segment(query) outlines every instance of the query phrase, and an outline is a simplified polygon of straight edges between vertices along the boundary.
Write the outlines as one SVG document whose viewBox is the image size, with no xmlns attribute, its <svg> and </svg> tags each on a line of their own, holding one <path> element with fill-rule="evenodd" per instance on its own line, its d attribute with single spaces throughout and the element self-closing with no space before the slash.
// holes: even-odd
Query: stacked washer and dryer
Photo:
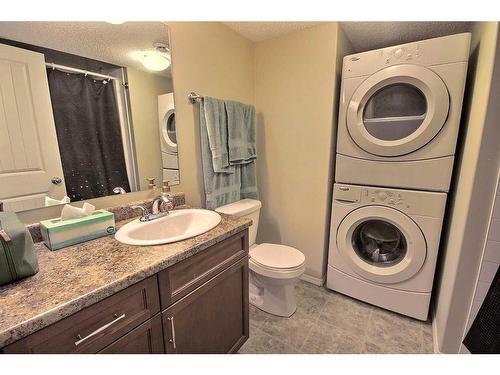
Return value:
<svg viewBox="0 0 500 375">
<path fill-rule="evenodd" d="M 158 112 L 159 128 L 161 141 L 162 171 L 163 180 L 167 180 L 172 185 L 178 184 L 180 181 L 179 175 L 178 154 L 178 149 L 176 135 L 174 93 L 168 93 L 158 96 Z"/>
<path fill-rule="evenodd" d="M 451 180 L 465 84 L 470 44 L 470 33 L 464 33 L 371 51 L 345 57 L 343 63 L 341 96 L 340 100 L 335 179 L 332 208 L 327 280 L 328 288 L 381 307 L 422 320 L 427 319 L 447 197 Z"/>
</svg>

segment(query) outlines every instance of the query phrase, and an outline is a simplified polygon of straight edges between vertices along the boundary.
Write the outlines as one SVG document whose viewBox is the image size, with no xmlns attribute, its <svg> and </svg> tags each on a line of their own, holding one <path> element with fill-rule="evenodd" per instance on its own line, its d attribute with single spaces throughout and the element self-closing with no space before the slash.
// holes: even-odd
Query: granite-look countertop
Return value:
<svg viewBox="0 0 500 375">
<path fill-rule="evenodd" d="M 52 252 L 41 242 L 36 243 L 40 271 L 36 275 L 11 284 L 0 286 L 0 348 L 31 334 L 109 296 L 207 248 L 250 226 L 250 219 L 221 214 L 222 220 L 217 227 L 201 235 L 175 243 L 153 246 L 133 246 L 123 244 L 115 240 L 112 235 Z M 117 228 L 132 220 L 128 219 L 117 223 Z"/>
</svg>

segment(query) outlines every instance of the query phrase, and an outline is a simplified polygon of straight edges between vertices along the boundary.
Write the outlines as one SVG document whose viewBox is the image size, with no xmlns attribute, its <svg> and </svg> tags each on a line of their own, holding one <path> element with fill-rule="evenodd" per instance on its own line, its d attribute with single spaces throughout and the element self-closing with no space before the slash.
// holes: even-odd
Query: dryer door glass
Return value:
<svg viewBox="0 0 500 375">
<path fill-rule="evenodd" d="M 449 96 L 447 88 L 442 79 L 433 71 L 425 67 L 408 64 L 402 64 L 389 67 L 378 71 L 361 82 L 352 95 L 346 111 L 346 117 L 347 129 L 352 139 L 362 150 L 377 156 L 390 157 L 405 155 L 417 150 L 431 141 L 445 125 L 448 116 L 449 104 Z"/>
<path fill-rule="evenodd" d="M 175 112 L 171 112 L 168 116 L 166 120 L 166 127 L 167 135 L 169 139 L 173 144 L 177 144 L 176 135 L 176 133 Z"/>
<path fill-rule="evenodd" d="M 382 267 L 392 266 L 398 263 L 405 257 L 407 249 L 407 242 L 402 232 L 397 227 L 390 223 L 382 220 L 367 220 L 358 225 L 353 233 L 352 240 L 352 245 L 358 256 L 370 264 Z"/>
<path fill-rule="evenodd" d="M 399 83 L 386 86 L 375 92 L 370 98 L 365 106 L 363 117 L 363 122 L 366 129 L 373 137 L 383 140 L 392 141 L 402 139 L 407 137 L 418 129 L 422 124 L 426 116 L 427 106 L 425 95 L 419 89 L 412 85 L 405 83 Z"/>
</svg>

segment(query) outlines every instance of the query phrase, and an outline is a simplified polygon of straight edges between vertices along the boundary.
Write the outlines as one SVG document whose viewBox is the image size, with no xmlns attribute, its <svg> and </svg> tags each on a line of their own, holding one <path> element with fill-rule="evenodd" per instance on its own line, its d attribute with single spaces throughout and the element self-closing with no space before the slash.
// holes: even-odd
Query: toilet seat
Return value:
<svg viewBox="0 0 500 375">
<path fill-rule="evenodd" d="M 249 266 L 251 270 L 261 275 L 278 279 L 286 279 L 300 276 L 304 271 L 305 255 L 295 248 L 283 245 L 264 243 L 262 244 L 253 246 L 250 250 L 250 255 Z"/>
</svg>

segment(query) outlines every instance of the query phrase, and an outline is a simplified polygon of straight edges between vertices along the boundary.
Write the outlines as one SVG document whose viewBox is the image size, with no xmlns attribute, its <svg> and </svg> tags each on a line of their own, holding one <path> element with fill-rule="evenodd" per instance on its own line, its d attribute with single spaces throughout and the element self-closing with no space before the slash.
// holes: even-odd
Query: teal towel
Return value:
<svg viewBox="0 0 500 375">
<path fill-rule="evenodd" d="M 200 116 L 204 115 L 205 128 L 207 133 L 209 146 L 211 153 L 212 162 L 214 172 L 219 173 L 234 173 L 234 167 L 231 166 L 229 162 L 228 147 L 228 133 L 226 109 L 224 101 L 209 97 L 203 97 L 203 111 L 200 111 Z"/>
<path fill-rule="evenodd" d="M 214 118 L 208 113 L 214 110 L 213 101 L 209 100 L 210 103 L 207 108 L 204 97 L 200 102 L 200 133 L 203 175 L 205 194 L 205 207 L 209 209 L 214 209 L 221 206 L 246 198 L 258 199 L 257 189 L 256 168 L 255 160 L 248 163 L 231 166 L 233 173 L 216 172 L 214 167 L 212 149 L 209 138 L 208 129 L 207 118 Z"/>
<path fill-rule="evenodd" d="M 256 148 L 255 107 L 234 101 L 225 101 L 225 105 L 227 116 L 228 142 L 228 165 L 245 164 L 249 163 L 256 159 L 257 155 Z"/>
</svg>

